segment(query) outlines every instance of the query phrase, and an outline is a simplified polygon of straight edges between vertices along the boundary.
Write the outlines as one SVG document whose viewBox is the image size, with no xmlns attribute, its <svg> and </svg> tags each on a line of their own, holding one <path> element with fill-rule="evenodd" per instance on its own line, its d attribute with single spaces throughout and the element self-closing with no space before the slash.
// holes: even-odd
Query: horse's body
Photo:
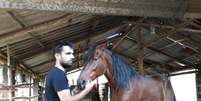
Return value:
<svg viewBox="0 0 201 101">
<path fill-rule="evenodd" d="M 158 75 L 143 76 L 138 74 L 133 68 L 119 57 L 103 47 L 103 45 L 100 45 L 95 48 L 91 50 L 90 50 L 92 54 L 89 53 L 87 57 L 87 64 L 82 71 L 78 80 L 78 85 L 79 85 L 83 86 L 87 80 L 92 80 L 99 76 L 103 74 L 105 75 L 109 82 L 110 87 L 111 91 L 111 100 L 114 101 L 175 101 L 175 98 L 173 90 L 170 82 L 168 78 L 164 76 Z"/>
<path fill-rule="evenodd" d="M 174 101 L 174 92 L 173 94 L 172 89 L 168 81 L 160 79 L 156 79 L 151 77 L 145 77 L 141 76 L 136 79 L 130 82 L 129 83 L 128 89 L 116 89 L 119 87 L 116 85 L 111 85 L 112 93 L 112 101 Z"/>
</svg>

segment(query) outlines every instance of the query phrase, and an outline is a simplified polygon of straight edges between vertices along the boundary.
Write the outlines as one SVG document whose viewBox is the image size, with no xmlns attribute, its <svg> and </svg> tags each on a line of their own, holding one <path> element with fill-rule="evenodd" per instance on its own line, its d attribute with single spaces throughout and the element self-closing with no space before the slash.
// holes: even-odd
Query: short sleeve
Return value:
<svg viewBox="0 0 201 101">
<path fill-rule="evenodd" d="M 64 73 L 58 72 L 60 73 L 57 72 L 53 77 L 53 82 L 52 83 L 55 90 L 56 91 L 60 91 L 65 89 L 69 89 L 69 86 L 67 78 Z"/>
</svg>

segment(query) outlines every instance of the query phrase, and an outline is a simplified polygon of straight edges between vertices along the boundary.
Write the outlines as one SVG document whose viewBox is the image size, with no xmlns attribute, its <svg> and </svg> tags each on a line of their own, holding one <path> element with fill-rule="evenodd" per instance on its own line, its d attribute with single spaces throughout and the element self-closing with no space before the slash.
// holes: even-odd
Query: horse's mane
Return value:
<svg viewBox="0 0 201 101">
<path fill-rule="evenodd" d="M 130 65 L 124 60 L 119 57 L 121 56 L 116 55 L 118 54 L 112 53 L 112 67 L 113 65 L 112 70 L 113 79 L 117 81 L 118 86 L 121 88 L 126 88 L 130 87 L 128 85 L 130 80 L 131 80 L 138 75 L 137 74 L 137 73 L 134 68 Z"/>
</svg>

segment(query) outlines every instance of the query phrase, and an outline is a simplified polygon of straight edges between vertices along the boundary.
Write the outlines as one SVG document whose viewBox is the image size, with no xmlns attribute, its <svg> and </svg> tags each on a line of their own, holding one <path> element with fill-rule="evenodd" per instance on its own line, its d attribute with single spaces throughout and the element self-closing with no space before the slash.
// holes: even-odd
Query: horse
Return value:
<svg viewBox="0 0 201 101">
<path fill-rule="evenodd" d="M 112 101 L 176 101 L 173 89 L 171 85 L 170 81 L 167 76 L 161 75 L 142 75 L 135 70 L 132 65 L 129 64 L 118 55 L 110 50 L 109 50 L 105 44 L 100 44 L 102 45 L 95 45 L 89 48 L 84 58 L 85 64 L 79 76 L 77 83 L 79 87 L 79 88 L 83 89 L 85 87 L 86 83 L 91 81 L 104 74 L 108 80 L 109 85 L 111 90 L 110 95 Z"/>
</svg>

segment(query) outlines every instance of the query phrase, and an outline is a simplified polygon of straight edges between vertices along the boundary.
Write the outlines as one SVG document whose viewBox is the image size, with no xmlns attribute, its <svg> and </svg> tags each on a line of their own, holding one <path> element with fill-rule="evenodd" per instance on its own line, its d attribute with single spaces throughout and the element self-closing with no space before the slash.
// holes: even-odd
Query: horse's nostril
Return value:
<svg viewBox="0 0 201 101">
<path fill-rule="evenodd" d="M 85 88 L 86 82 L 85 80 L 78 80 L 77 85 L 78 83 L 78 88 L 82 90 Z"/>
<path fill-rule="evenodd" d="M 84 85 L 86 84 L 86 81 L 84 80 L 82 80 L 81 84 Z"/>
</svg>

